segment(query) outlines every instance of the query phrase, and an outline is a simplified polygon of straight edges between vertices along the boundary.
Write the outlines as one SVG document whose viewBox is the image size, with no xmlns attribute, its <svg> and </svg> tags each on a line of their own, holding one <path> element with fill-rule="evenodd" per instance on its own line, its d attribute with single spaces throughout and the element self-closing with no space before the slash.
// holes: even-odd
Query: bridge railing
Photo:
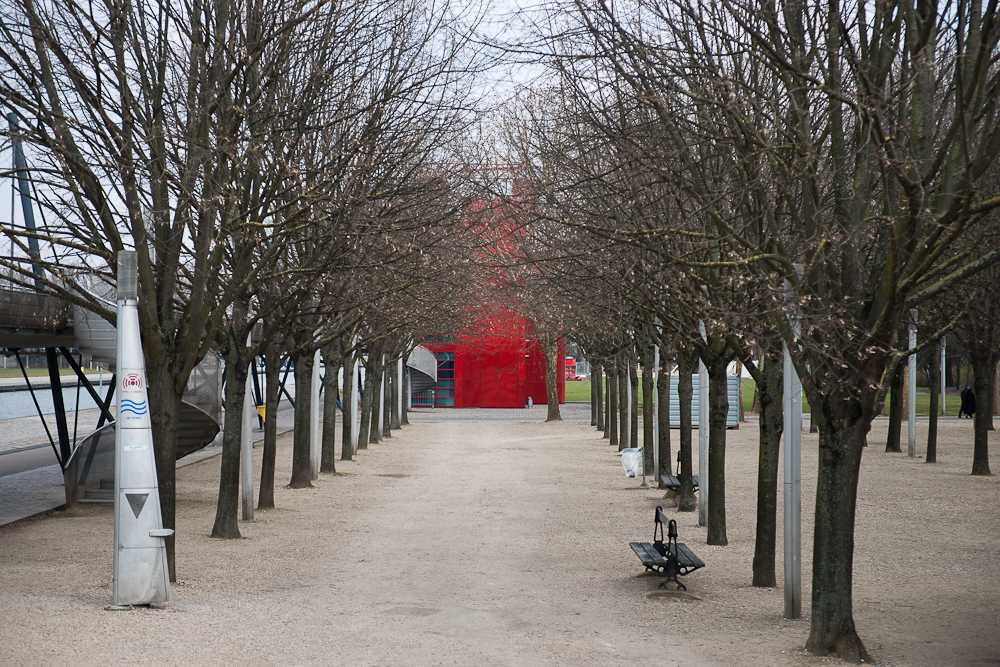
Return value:
<svg viewBox="0 0 1000 667">
<path fill-rule="evenodd" d="M 70 316 L 68 303 L 58 298 L 30 291 L 22 291 L 10 289 L 0 289 L 0 327 L 15 329 L 29 329 L 51 331 L 60 331 L 70 326 Z"/>
<path fill-rule="evenodd" d="M 113 494 L 105 493 L 114 477 L 115 435 L 115 424 L 111 423 L 81 439 L 64 466 L 64 477 L 67 505 L 73 505 L 85 499 L 113 500 Z M 220 424 L 222 420 L 221 383 L 223 364 L 216 354 L 209 354 L 193 370 L 183 397 L 183 401 L 199 408 Z"/>
</svg>

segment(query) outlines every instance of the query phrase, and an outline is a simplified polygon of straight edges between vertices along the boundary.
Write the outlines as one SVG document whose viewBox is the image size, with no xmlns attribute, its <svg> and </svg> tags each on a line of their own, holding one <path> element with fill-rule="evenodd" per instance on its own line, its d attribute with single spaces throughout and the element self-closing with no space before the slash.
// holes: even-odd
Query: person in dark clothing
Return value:
<svg viewBox="0 0 1000 667">
<path fill-rule="evenodd" d="M 963 417 L 963 413 L 967 418 L 972 418 L 975 412 L 975 395 L 967 384 L 960 394 L 961 400 L 961 406 L 958 414 L 959 418 Z"/>
</svg>

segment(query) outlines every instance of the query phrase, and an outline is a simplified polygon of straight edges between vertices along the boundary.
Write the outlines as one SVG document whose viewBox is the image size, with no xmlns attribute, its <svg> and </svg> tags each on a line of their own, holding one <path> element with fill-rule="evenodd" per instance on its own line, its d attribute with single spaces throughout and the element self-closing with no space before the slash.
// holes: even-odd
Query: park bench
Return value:
<svg viewBox="0 0 1000 667">
<path fill-rule="evenodd" d="M 681 470 L 681 454 L 678 450 L 677 457 L 677 475 L 661 475 L 662 488 L 663 488 L 677 492 L 681 486 L 679 477 Z M 699 486 L 699 478 L 695 474 L 692 479 L 693 490 L 697 491 Z"/>
<path fill-rule="evenodd" d="M 639 558 L 647 571 L 656 571 L 667 577 L 658 587 L 666 589 L 669 582 L 674 582 L 679 590 L 686 590 L 686 586 L 676 578 L 704 567 L 704 562 L 699 558 L 684 544 L 677 542 L 677 532 L 676 521 L 667 517 L 660 506 L 656 506 L 654 520 L 654 539 L 652 544 L 633 542 L 629 545 Z M 664 527 L 666 523 L 666 541 L 664 541 Z"/>
</svg>

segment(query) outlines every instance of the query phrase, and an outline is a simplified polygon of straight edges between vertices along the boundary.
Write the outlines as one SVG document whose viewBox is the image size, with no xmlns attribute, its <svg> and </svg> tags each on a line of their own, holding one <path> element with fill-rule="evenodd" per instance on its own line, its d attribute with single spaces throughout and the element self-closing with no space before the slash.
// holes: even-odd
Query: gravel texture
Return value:
<svg viewBox="0 0 1000 667">
<path fill-rule="evenodd" d="M 696 514 L 677 514 L 680 536 L 707 565 L 684 579 L 694 599 L 646 595 L 659 581 L 645 574 L 627 542 L 651 540 L 653 508 L 667 502 L 662 491 L 638 489 L 638 480 L 625 477 L 616 455 L 587 423 L 456 422 L 418 422 L 337 467 L 341 474 L 321 476 L 313 490 L 276 489 L 277 511 L 257 511 L 257 522 L 240 525 L 244 539 L 231 541 L 209 539 L 216 504 L 219 458 L 178 469 L 178 577 L 171 602 L 146 609 L 111 613 L 112 513 L 110 506 L 91 506 L 20 522 L 0 530 L 0 665 L 636 665 L 814 665 L 838 662 L 803 652 L 810 622 L 783 620 L 783 590 L 751 588 L 758 431 L 753 421 L 729 433 L 727 460 L 728 547 L 708 547 Z M 1000 486 L 997 478 L 971 477 L 972 423 L 953 419 L 940 425 L 938 465 L 883 452 L 886 423 L 876 421 L 863 462 L 858 504 L 854 578 L 854 614 L 859 633 L 878 664 L 894 666 L 1000 665 Z M 803 433 L 803 608 L 808 618 L 816 437 Z M 278 480 L 290 479 L 291 433 L 279 438 Z M 924 454 L 925 422 L 918 427 L 919 455 Z"/>
</svg>

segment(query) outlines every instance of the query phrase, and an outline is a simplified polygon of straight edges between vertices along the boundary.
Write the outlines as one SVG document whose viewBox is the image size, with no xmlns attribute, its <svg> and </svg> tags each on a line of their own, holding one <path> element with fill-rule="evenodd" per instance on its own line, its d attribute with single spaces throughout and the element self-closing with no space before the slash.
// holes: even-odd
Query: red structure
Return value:
<svg viewBox="0 0 1000 667">
<path fill-rule="evenodd" d="M 518 408 L 526 406 L 529 397 L 536 404 L 547 404 L 544 355 L 530 324 L 512 314 L 510 319 L 491 330 L 451 337 L 433 336 L 420 343 L 438 356 L 438 381 L 435 388 L 415 398 L 414 405 L 442 407 Z M 565 374 L 557 374 L 558 403 L 565 403 Z M 560 359 L 564 356 L 565 346 L 562 340 L 559 345 Z"/>
<path fill-rule="evenodd" d="M 470 239 L 479 246 L 480 265 L 484 268 L 477 281 L 486 302 L 481 307 L 466 313 L 466 320 L 472 322 L 454 336 L 429 336 L 420 343 L 436 354 L 438 363 L 436 387 L 413 398 L 414 406 L 506 408 L 523 408 L 530 398 L 536 404 L 547 404 L 545 380 L 545 357 L 531 324 L 489 294 L 503 293 L 503 285 L 517 281 L 506 269 L 519 254 L 523 232 L 518 221 L 518 210 L 531 204 L 533 197 L 529 181 L 514 179 L 512 196 L 508 202 L 477 201 L 467 211 L 465 217 Z M 558 402 L 565 403 L 565 369 L 556 369 Z M 559 339 L 557 359 L 565 358 L 565 340 Z"/>
</svg>

